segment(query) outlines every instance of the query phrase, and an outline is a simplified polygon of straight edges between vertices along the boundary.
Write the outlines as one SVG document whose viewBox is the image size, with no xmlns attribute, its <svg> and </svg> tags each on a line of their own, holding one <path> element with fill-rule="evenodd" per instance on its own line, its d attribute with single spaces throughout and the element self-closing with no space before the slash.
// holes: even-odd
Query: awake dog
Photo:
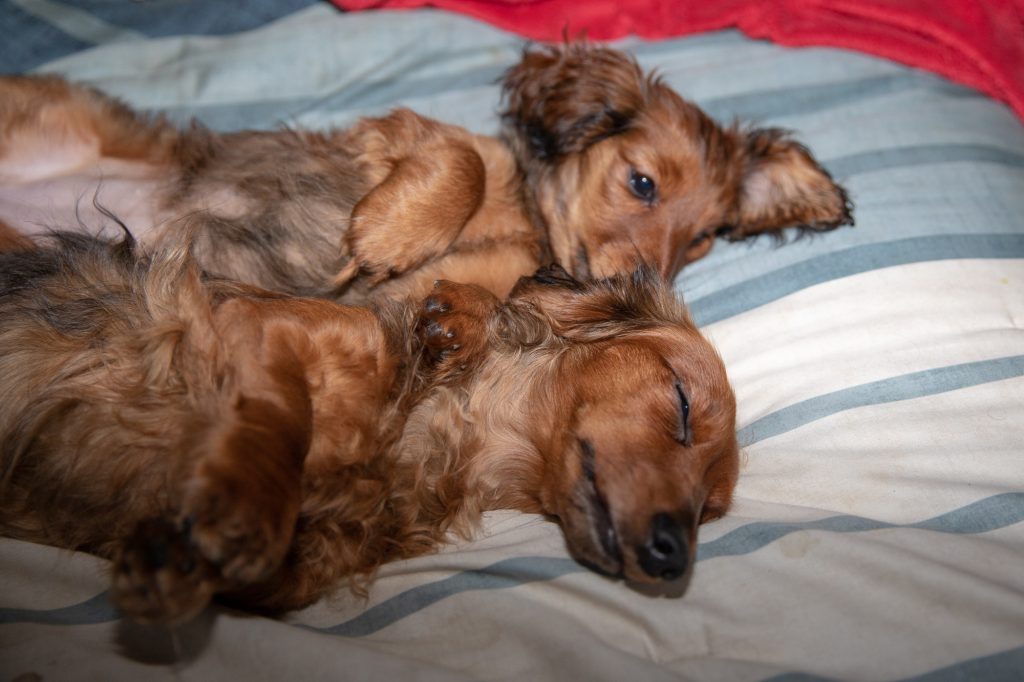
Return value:
<svg viewBox="0 0 1024 682">
<path fill-rule="evenodd" d="M 0 253 L 0 532 L 7 536 L 85 551 L 112 559 L 114 600 L 125 614 L 142 621 L 182 622 L 199 612 L 213 596 L 250 609 L 278 611 L 303 607 L 349 578 L 369 577 L 380 563 L 431 551 L 450 531 L 466 532 L 484 510 L 504 508 L 548 515 L 562 527 L 571 555 L 601 573 L 640 582 L 678 579 L 690 572 L 698 523 L 721 516 L 729 504 L 738 469 L 734 398 L 720 359 L 658 276 L 646 270 L 582 284 L 556 265 L 520 280 L 503 303 L 481 287 L 439 282 L 421 305 L 384 301 L 374 307 L 349 307 L 321 299 L 296 298 L 224 280 L 204 279 L 184 246 L 137 255 L 130 236 L 117 243 L 65 232 L 34 248 Z"/>
<path fill-rule="evenodd" d="M 194 237 L 194 254 L 203 272 L 279 291 L 359 303 L 371 297 L 424 297 L 438 278 L 477 284 L 503 299 L 519 278 L 547 262 L 558 261 L 579 280 L 630 272 L 643 261 L 669 280 L 686 264 L 708 253 L 717 235 L 735 241 L 795 226 L 819 232 L 852 222 L 847 197 L 805 148 L 777 129 L 723 128 L 620 51 L 583 43 L 531 49 L 503 78 L 502 138 L 482 136 L 399 109 L 385 117 L 364 119 L 347 130 L 216 133 L 198 124 L 181 130 L 162 118 L 140 114 L 97 91 L 50 76 L 0 78 L 0 220 L 24 236 L 94 218 L 85 200 L 93 197 L 131 226 L 146 249 L 172 247 Z"/>
</svg>

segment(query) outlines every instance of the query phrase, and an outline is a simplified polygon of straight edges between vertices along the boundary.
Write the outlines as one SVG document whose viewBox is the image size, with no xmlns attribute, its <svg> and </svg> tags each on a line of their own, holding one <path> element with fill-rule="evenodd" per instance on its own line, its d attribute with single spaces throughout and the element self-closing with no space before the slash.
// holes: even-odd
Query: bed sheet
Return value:
<svg viewBox="0 0 1024 682">
<path fill-rule="evenodd" d="M 1024 130 L 1007 107 L 936 76 L 854 53 L 830 49 L 788 49 L 721 32 L 659 42 L 627 40 L 616 43 L 721 120 L 739 118 L 792 129 L 851 191 L 857 226 L 779 246 L 768 240 L 720 246 L 680 275 L 676 286 L 721 352 L 737 392 L 743 463 L 734 508 L 725 518 L 702 527 L 695 575 L 685 595 L 651 594 L 591 574 L 569 559 L 556 526 L 532 515 L 490 512 L 474 539 L 454 542 L 435 555 L 385 566 L 366 599 L 345 592 L 277 621 L 215 607 L 184 629 L 143 628 L 121 620 L 106 598 L 105 563 L 90 556 L 0 539 L 0 680 L 33 673 L 46 680 L 128 679 L 821 680 L 1012 680 L 1024 675 Z M 218 2 L 1 0 L 3 33 L 21 36 L 0 51 L 0 70 L 64 73 L 183 123 L 193 118 L 219 129 L 335 126 L 400 105 L 486 134 L 497 130 L 498 76 L 519 58 L 521 39 L 463 17 L 433 11 L 348 13 L 304 0 L 248 3 L 249 11 L 227 19 Z"/>
</svg>

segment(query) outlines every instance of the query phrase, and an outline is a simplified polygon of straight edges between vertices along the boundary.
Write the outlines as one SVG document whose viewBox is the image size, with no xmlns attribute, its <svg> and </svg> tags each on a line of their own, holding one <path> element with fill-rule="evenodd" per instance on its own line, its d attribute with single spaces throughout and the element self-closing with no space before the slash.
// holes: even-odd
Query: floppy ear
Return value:
<svg viewBox="0 0 1024 682">
<path fill-rule="evenodd" d="M 504 110 L 501 118 L 519 145 L 520 153 L 540 160 L 553 160 L 562 155 L 580 152 L 596 141 L 625 130 L 643 103 L 646 80 L 641 69 L 633 59 L 619 52 L 579 42 L 561 46 L 549 46 L 524 52 L 521 62 L 506 73 L 503 82 Z"/>
<path fill-rule="evenodd" d="M 835 183 L 804 146 L 789 138 L 784 131 L 777 129 L 757 129 L 746 132 L 739 132 L 742 170 L 733 217 L 723 236 L 733 241 L 765 233 L 778 233 L 786 227 L 797 227 L 811 231 L 827 231 L 843 225 L 853 224 L 851 204 L 844 189 Z"/>
<path fill-rule="evenodd" d="M 510 295 L 514 298 L 532 290 L 541 291 L 552 291 L 556 288 L 561 288 L 578 291 L 583 288 L 583 283 L 576 279 L 560 264 L 553 262 L 547 265 L 540 266 L 533 275 L 520 277 Z"/>
<path fill-rule="evenodd" d="M 534 276 L 521 278 L 510 296 L 510 300 L 525 302 L 546 319 L 554 334 L 575 342 L 596 342 L 666 322 L 671 324 L 690 319 L 684 306 L 674 297 L 656 271 L 643 265 L 632 273 L 582 283 L 575 279 L 558 264 L 540 269 Z"/>
<path fill-rule="evenodd" d="M 333 280 L 334 286 L 342 286 L 362 273 L 373 285 L 411 270 L 444 253 L 482 203 L 486 185 L 486 171 L 482 158 L 467 140 L 447 127 L 427 120 L 410 111 L 399 109 L 384 118 L 363 120 L 357 129 L 365 149 L 359 158 L 369 179 L 377 183 L 353 208 L 349 227 L 342 240 L 349 260 Z"/>
</svg>

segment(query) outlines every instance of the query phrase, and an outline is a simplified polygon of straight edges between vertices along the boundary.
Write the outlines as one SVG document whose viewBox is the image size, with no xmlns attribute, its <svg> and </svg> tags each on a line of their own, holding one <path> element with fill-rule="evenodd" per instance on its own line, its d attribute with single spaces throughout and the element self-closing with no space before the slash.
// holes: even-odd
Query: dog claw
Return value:
<svg viewBox="0 0 1024 682">
<path fill-rule="evenodd" d="M 168 547 L 162 543 L 157 541 L 146 544 L 143 549 L 144 554 L 149 567 L 154 570 L 159 570 L 168 564 Z"/>
<path fill-rule="evenodd" d="M 209 602 L 216 585 L 216 573 L 212 566 L 202 558 L 186 534 L 172 522 L 160 519 L 152 519 L 141 523 L 121 547 L 114 563 L 112 597 L 123 613 L 140 622 L 175 622 L 187 620 L 201 610 Z"/>
<path fill-rule="evenodd" d="M 450 305 L 442 301 L 435 297 L 431 296 L 426 299 L 424 303 L 424 308 L 427 313 L 438 314 L 448 312 L 450 309 Z"/>
<path fill-rule="evenodd" d="M 474 349 L 482 348 L 486 340 L 488 319 L 497 304 L 497 299 L 484 289 L 471 285 L 462 285 L 440 280 L 435 282 L 434 291 L 422 303 L 418 333 L 428 354 L 439 366 L 442 372 L 463 369 L 468 365 L 467 358 L 474 356 Z"/>
<path fill-rule="evenodd" d="M 177 567 L 178 571 L 183 575 L 190 575 L 197 567 L 196 561 L 191 558 L 187 557 L 180 560 Z"/>
</svg>

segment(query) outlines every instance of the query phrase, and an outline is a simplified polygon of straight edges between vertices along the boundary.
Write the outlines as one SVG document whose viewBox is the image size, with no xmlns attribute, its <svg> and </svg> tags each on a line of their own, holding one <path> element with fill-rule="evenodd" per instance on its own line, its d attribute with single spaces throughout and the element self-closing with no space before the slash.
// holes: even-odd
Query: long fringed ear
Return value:
<svg viewBox="0 0 1024 682">
<path fill-rule="evenodd" d="M 518 293 L 535 285 L 540 285 L 544 287 L 558 287 L 578 291 L 583 288 L 583 283 L 576 279 L 560 264 L 553 262 L 538 268 L 533 275 L 521 277 L 513 289 L 512 296 L 515 297 Z"/>
<path fill-rule="evenodd" d="M 359 159 L 370 178 L 379 178 L 378 182 L 353 208 L 349 227 L 342 239 L 348 260 L 331 282 L 335 287 L 343 287 L 357 276 L 364 275 L 371 285 L 377 285 L 391 277 L 407 272 L 444 253 L 483 202 L 486 186 L 486 168 L 480 155 L 459 131 L 426 119 L 408 110 L 400 109 L 383 118 L 362 120 L 357 129 L 366 148 Z"/>
<path fill-rule="evenodd" d="M 737 199 L 730 226 L 723 234 L 730 242 L 765 233 L 778 233 L 786 227 L 798 227 L 807 231 L 827 231 L 843 225 L 853 225 L 852 206 L 844 189 L 836 184 L 805 147 L 787 136 L 786 131 L 770 128 L 737 133 L 740 137 L 742 171 Z"/>
<path fill-rule="evenodd" d="M 547 320 L 555 334 L 571 341 L 584 343 L 604 340 L 662 323 L 676 323 L 690 320 L 685 307 L 674 297 L 658 274 L 651 268 L 641 265 L 636 271 L 606 279 L 580 283 L 560 266 L 553 265 L 541 269 L 533 277 L 522 277 L 510 296 L 512 302 L 527 303 Z"/>
<path fill-rule="evenodd" d="M 504 108 L 501 119 L 518 144 L 521 154 L 545 161 L 581 151 L 597 141 L 625 130 L 643 104 L 647 80 L 635 60 L 619 52 L 578 42 L 562 46 L 550 46 L 526 51 L 520 63 L 506 73 L 503 80 Z"/>
</svg>

